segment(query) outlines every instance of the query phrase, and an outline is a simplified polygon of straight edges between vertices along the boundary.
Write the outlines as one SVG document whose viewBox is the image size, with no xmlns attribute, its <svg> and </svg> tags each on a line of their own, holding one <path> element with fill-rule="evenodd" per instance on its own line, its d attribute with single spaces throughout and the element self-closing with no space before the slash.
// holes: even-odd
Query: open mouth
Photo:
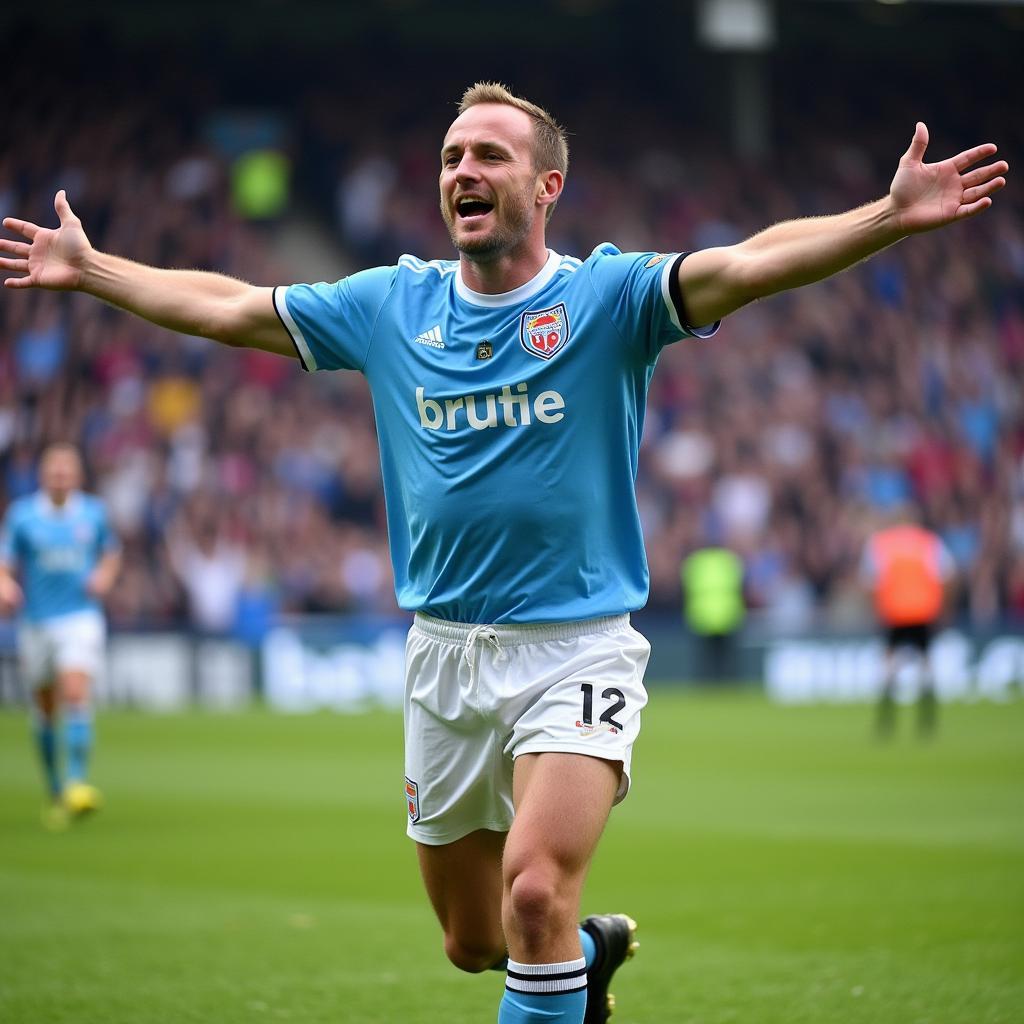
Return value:
<svg viewBox="0 0 1024 1024">
<path fill-rule="evenodd" d="M 493 210 L 493 204 L 481 199 L 473 197 L 465 197 L 460 199 L 456 203 L 456 213 L 459 218 L 465 220 L 477 219 L 485 216 Z"/>
</svg>

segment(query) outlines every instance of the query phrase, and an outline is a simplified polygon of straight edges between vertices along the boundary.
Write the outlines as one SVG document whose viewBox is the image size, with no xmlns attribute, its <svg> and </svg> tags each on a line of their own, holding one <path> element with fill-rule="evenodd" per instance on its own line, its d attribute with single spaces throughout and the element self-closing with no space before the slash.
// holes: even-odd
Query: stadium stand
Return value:
<svg viewBox="0 0 1024 1024">
<path fill-rule="evenodd" d="M 782 626 L 846 622 L 863 610 L 856 569 L 863 540 L 881 513 L 911 501 L 954 553 L 961 578 L 959 613 L 978 625 L 1024 617 L 1024 209 L 1013 188 L 1000 198 L 1000 215 L 895 248 L 831 282 L 745 310 L 732 318 L 713 344 L 682 343 L 666 353 L 653 382 L 638 485 L 651 567 L 651 607 L 678 612 L 680 559 L 707 544 L 727 544 L 743 556 L 751 606 Z M 371 405 L 355 375 L 306 376 L 283 360 L 168 334 L 78 297 L 10 295 L 0 306 L 0 508 L 35 485 L 33 457 L 47 441 L 72 437 L 82 443 L 94 488 L 106 497 L 126 546 L 126 568 L 110 608 L 116 627 L 185 623 L 213 631 L 248 630 L 277 611 L 393 610 Z M 821 94 L 779 115 L 779 151 L 766 163 L 735 161 L 714 134 L 664 131 L 680 119 L 671 97 L 646 96 L 642 113 L 609 91 L 541 97 L 575 133 L 569 186 L 551 227 L 554 246 L 581 257 L 605 238 L 626 248 L 666 250 L 728 243 L 780 218 L 840 210 L 883 193 L 914 117 L 912 95 L 889 104 L 866 80 L 862 113 L 831 126 L 822 117 L 842 83 L 826 80 Z M 218 270 L 264 284 L 289 282 L 293 272 L 275 256 L 274 225 L 246 223 L 232 208 L 230 158 L 202 113 L 225 105 L 216 84 L 198 78 L 187 91 L 108 52 L 103 79 L 39 87 L 5 113 L 9 137 L 27 141 L 0 154 L 0 208 L 49 222 L 54 189 L 64 186 L 95 245 L 142 261 Z M 367 106 L 335 112 L 323 86 L 305 88 L 288 114 L 298 206 L 318 212 L 351 268 L 395 260 L 401 252 L 444 258 L 452 251 L 436 211 L 435 129 L 446 113 L 432 108 L 418 120 L 403 99 L 417 84 L 412 70 Z M 1008 155 L 1021 148 L 1010 104 L 995 102 L 980 124 L 958 102 L 952 82 L 928 106 L 946 115 L 932 149 L 941 155 L 990 132 Z M 514 83 L 530 95 L 529 78 Z"/>
</svg>

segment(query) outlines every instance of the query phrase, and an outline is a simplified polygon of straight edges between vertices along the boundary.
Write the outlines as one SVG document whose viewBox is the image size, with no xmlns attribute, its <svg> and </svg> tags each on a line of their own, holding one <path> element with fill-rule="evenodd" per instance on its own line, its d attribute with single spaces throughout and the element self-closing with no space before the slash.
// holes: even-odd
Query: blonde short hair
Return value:
<svg viewBox="0 0 1024 1024">
<path fill-rule="evenodd" d="M 534 166 L 537 171 L 558 170 L 564 178 L 568 173 L 569 158 L 567 134 L 550 113 L 541 107 L 514 94 L 503 84 L 495 82 L 478 82 L 465 90 L 457 109 L 460 115 L 473 106 L 488 103 L 509 105 L 527 114 L 531 119 L 534 129 Z M 549 218 L 554 208 L 553 203 L 546 214 Z"/>
</svg>

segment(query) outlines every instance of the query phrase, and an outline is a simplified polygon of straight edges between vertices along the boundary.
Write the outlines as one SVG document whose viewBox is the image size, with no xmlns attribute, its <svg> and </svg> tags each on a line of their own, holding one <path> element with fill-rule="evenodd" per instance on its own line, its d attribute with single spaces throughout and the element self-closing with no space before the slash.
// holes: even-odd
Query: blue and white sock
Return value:
<svg viewBox="0 0 1024 1024">
<path fill-rule="evenodd" d="M 576 960 L 546 965 L 522 964 L 509 959 L 506 990 L 499 1008 L 498 1024 L 582 1024 L 586 1009 L 587 961 L 582 957 Z"/>
<path fill-rule="evenodd" d="M 57 798 L 61 791 L 61 784 L 57 760 L 57 754 L 56 731 L 52 719 L 43 718 L 41 714 L 33 716 L 33 729 L 38 753 L 42 764 L 47 785 L 51 798 Z"/>
<path fill-rule="evenodd" d="M 596 944 L 594 938 L 587 931 L 580 927 L 578 931 L 586 967 L 588 971 L 593 964 L 596 957 Z M 507 970 L 509 959 L 506 953 L 489 970 L 506 972 Z"/>
<path fill-rule="evenodd" d="M 70 781 L 85 781 L 89 756 L 93 742 L 93 723 L 91 709 L 86 706 L 69 706 L 65 712 L 65 738 L 67 761 L 67 774 Z"/>
</svg>

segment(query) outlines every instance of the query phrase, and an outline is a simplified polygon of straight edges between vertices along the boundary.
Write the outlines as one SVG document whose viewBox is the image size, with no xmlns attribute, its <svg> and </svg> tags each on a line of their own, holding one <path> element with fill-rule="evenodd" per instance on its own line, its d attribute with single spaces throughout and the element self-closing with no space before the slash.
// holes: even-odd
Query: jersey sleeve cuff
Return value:
<svg viewBox="0 0 1024 1024">
<path fill-rule="evenodd" d="M 279 286 L 274 288 L 272 293 L 274 308 L 282 324 L 288 333 L 297 352 L 301 364 L 304 370 L 311 372 L 318 369 L 317 363 L 301 330 L 288 309 L 286 298 L 288 288 Z"/>
<path fill-rule="evenodd" d="M 708 326 L 694 327 L 688 323 L 683 298 L 678 279 L 678 270 L 681 263 L 691 253 L 683 252 L 671 261 L 667 261 L 662 273 L 661 284 L 662 295 L 673 324 L 683 335 L 704 339 L 711 338 L 720 327 L 720 320 Z"/>
</svg>

